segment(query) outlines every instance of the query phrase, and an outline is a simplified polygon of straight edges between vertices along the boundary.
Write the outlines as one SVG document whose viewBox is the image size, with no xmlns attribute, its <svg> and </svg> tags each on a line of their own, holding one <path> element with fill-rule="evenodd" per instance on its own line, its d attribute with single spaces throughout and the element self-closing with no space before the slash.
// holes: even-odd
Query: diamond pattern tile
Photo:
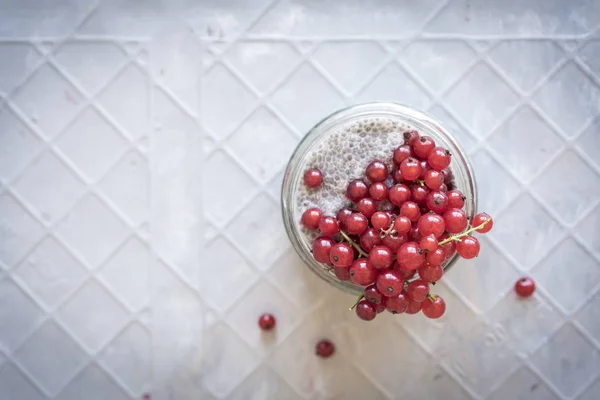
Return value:
<svg viewBox="0 0 600 400">
<path fill-rule="evenodd" d="M 4 61 L 1 68 L 0 79 L 0 93 L 8 94 L 26 78 L 40 61 L 40 55 L 30 43 L 7 42 L 0 44 L 0 58 Z"/>
<path fill-rule="evenodd" d="M 600 395 L 600 379 L 597 379 L 595 383 L 585 391 L 581 397 L 578 397 L 579 400 L 592 400 L 597 399 Z"/>
<path fill-rule="evenodd" d="M 572 396 L 587 383 L 594 379 L 600 370 L 600 352 L 595 348 L 571 325 L 567 324 L 562 328 L 541 348 L 531 358 L 532 362 L 545 378 L 550 380 L 564 396 Z"/>
<path fill-rule="evenodd" d="M 89 281 L 61 308 L 58 314 L 60 319 L 77 338 L 88 348 L 94 351 L 99 349 L 113 337 L 116 332 L 123 326 L 126 321 L 127 317 L 123 308 L 112 298 L 110 293 L 93 281 Z"/>
<path fill-rule="evenodd" d="M 552 400 L 560 398 L 548 388 L 544 381 L 532 373 L 532 371 L 525 367 L 518 370 L 498 388 L 493 393 L 489 398 L 491 400 L 502 400 L 506 399 L 523 400 Z"/>
<path fill-rule="evenodd" d="M 453 117 L 449 114 L 447 110 L 442 107 L 438 104 L 435 104 L 428 110 L 431 115 L 440 121 L 441 124 L 456 137 L 462 149 L 469 153 L 472 149 L 476 142 L 475 138 Z"/>
<path fill-rule="evenodd" d="M 0 281 L 0 299 L 4 305 L 0 310 L 0 319 L 2 322 L 0 325 L 0 346 L 3 351 L 14 351 L 25 340 L 42 321 L 43 317 L 42 310 L 16 285 L 7 279 Z"/>
<path fill-rule="evenodd" d="M 600 129 L 600 118 L 596 118 L 596 119 L 581 135 L 577 140 L 577 146 L 588 158 L 596 167 L 600 167 L 600 137 L 597 133 Z"/>
<path fill-rule="evenodd" d="M 594 239 L 600 235 L 600 206 L 598 206 L 583 219 L 578 225 L 576 229 L 576 233 L 580 240 L 592 249 L 592 250 L 597 256 L 600 255 L 600 242 Z"/>
<path fill-rule="evenodd" d="M 600 293 L 597 292 L 593 297 L 586 299 L 585 304 L 576 314 L 575 318 L 594 339 L 600 344 Z"/>
<path fill-rule="evenodd" d="M 0 101 L 0 180 L 10 181 L 25 168 L 25 167 L 41 149 L 41 143 L 37 136 L 8 108 L 2 106 Z"/>
<path fill-rule="evenodd" d="M 12 365 L 8 365 L 0 369 L 0 398 L 9 400 L 16 399 L 41 400 L 45 398 L 33 384 L 18 370 Z"/>
<path fill-rule="evenodd" d="M 84 352 L 55 322 L 50 320 L 43 324 L 28 341 L 15 352 L 14 357 L 41 388 L 48 393 L 52 395 L 57 393 L 85 363 L 87 357 Z"/>
<path fill-rule="evenodd" d="M 76 400 L 81 398 L 82 394 L 85 394 L 86 399 L 95 400 L 115 399 L 116 400 L 125 400 L 131 398 L 103 371 L 99 367 L 92 365 L 88 365 L 84 370 L 80 372 L 58 396 L 57 399 L 64 400 Z"/>
<path fill-rule="evenodd" d="M 228 398 L 232 400 L 257 400 L 270 398 L 279 399 L 299 400 L 303 398 L 298 394 L 272 369 L 265 366 L 261 366 L 255 370 L 252 374 L 241 383 L 238 387 Z"/>
<path fill-rule="evenodd" d="M 582 47 L 579 52 L 579 56 L 584 63 L 592 72 L 596 72 L 597 77 L 597 73 L 600 69 L 600 58 L 599 54 L 600 48 L 600 41 L 596 40 L 589 42 Z"/>
</svg>

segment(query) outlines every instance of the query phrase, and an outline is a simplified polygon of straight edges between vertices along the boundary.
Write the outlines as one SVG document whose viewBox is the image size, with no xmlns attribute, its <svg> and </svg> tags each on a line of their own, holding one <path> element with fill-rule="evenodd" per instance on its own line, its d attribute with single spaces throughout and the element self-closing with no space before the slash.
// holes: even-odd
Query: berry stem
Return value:
<svg viewBox="0 0 600 400">
<path fill-rule="evenodd" d="M 415 179 L 414 182 L 419 184 L 420 186 L 424 187 L 425 185 L 425 181 L 420 179 Z"/>
<path fill-rule="evenodd" d="M 364 293 L 362 293 L 357 299 L 355 303 L 349 308 L 350 311 L 354 310 L 354 309 L 358 304 L 364 297 Z"/>
<path fill-rule="evenodd" d="M 362 257 L 368 257 L 368 253 L 367 253 L 345 233 L 344 231 L 340 230 L 340 233 L 345 240 L 349 242 L 359 253 Z"/>
<path fill-rule="evenodd" d="M 441 246 L 454 240 L 456 241 L 463 237 L 467 236 L 471 233 L 475 231 L 480 229 L 487 224 L 490 219 L 486 219 L 484 222 L 476 227 L 472 227 L 466 231 L 460 234 L 456 235 L 450 236 L 446 239 L 438 243 L 438 246 Z"/>
</svg>

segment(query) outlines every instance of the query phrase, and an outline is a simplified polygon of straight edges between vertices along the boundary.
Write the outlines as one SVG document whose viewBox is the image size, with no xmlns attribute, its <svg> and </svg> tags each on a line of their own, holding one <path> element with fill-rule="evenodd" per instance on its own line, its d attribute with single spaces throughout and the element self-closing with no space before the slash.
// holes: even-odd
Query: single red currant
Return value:
<svg viewBox="0 0 600 400">
<path fill-rule="evenodd" d="M 409 301 L 408 297 L 404 291 L 403 291 L 398 294 L 394 296 L 388 298 L 386 304 L 386 309 L 393 314 L 399 314 L 404 313 L 408 309 Z"/>
<path fill-rule="evenodd" d="M 460 239 L 456 244 L 456 250 L 460 256 L 466 259 L 471 259 L 475 257 L 479 254 L 480 248 L 480 244 L 477 238 L 470 236 L 465 236 Z"/>
<path fill-rule="evenodd" d="M 347 208 L 342 208 L 336 215 L 336 219 L 338 220 L 340 228 L 344 230 L 346 229 L 346 227 L 345 223 L 347 219 L 353 212 L 353 211 Z"/>
<path fill-rule="evenodd" d="M 395 219 L 394 224 L 394 230 L 400 235 L 404 235 L 410 232 L 412 225 L 411 221 L 408 217 L 400 215 Z"/>
<path fill-rule="evenodd" d="M 428 252 L 426 256 L 426 262 L 431 265 L 436 266 L 441 266 L 444 262 L 446 259 L 444 249 L 438 247 L 433 251 Z"/>
<path fill-rule="evenodd" d="M 404 216 L 406 217 L 413 222 L 418 220 L 420 216 L 421 215 L 419 206 L 415 203 L 410 201 L 406 201 L 401 205 L 399 213 L 400 216 Z"/>
<path fill-rule="evenodd" d="M 441 215 L 430 213 L 428 213 L 423 215 L 419 218 L 417 226 L 421 235 L 426 236 L 432 234 L 435 238 L 439 238 L 443 234 L 445 230 L 445 222 Z"/>
<path fill-rule="evenodd" d="M 391 233 L 384 236 L 381 240 L 381 244 L 389 248 L 392 252 L 396 253 L 402 244 L 406 243 L 407 239 L 408 239 L 406 235 L 400 235 L 396 233 Z"/>
<path fill-rule="evenodd" d="M 340 228 L 339 227 L 339 223 L 336 218 L 329 216 L 325 216 L 321 218 L 319 224 L 319 228 L 323 235 L 329 237 L 334 235 L 339 232 Z"/>
<path fill-rule="evenodd" d="M 424 263 L 425 257 L 422 250 L 416 242 L 407 242 L 401 246 L 397 253 L 397 260 L 400 266 L 405 269 L 411 270 L 415 270 L 421 266 Z"/>
<path fill-rule="evenodd" d="M 410 157 L 414 156 L 412 148 L 408 145 L 406 144 L 400 146 L 394 151 L 393 156 L 393 160 L 394 164 L 399 165 L 406 159 Z"/>
<path fill-rule="evenodd" d="M 334 267 L 334 273 L 339 280 L 344 281 L 350 280 L 351 276 L 350 275 L 349 268 L 345 267 Z"/>
<path fill-rule="evenodd" d="M 302 214 L 301 219 L 301 224 L 305 227 L 309 229 L 317 229 L 322 216 L 322 211 L 317 208 L 309 208 Z"/>
<path fill-rule="evenodd" d="M 423 280 L 427 282 L 437 282 L 442 278 L 443 274 L 443 268 L 439 265 L 433 266 L 435 265 L 424 265 L 418 269 L 419 277 Z"/>
<path fill-rule="evenodd" d="M 372 198 L 365 197 L 358 202 L 356 207 L 357 211 L 364 215 L 365 217 L 369 218 L 376 212 L 377 208 L 377 206 L 375 200 L 371 199 Z"/>
<path fill-rule="evenodd" d="M 319 341 L 316 346 L 316 355 L 322 358 L 327 358 L 331 357 L 334 353 L 335 351 L 335 347 L 333 343 L 328 340 L 324 339 L 324 340 Z"/>
<path fill-rule="evenodd" d="M 422 304 L 422 311 L 425 316 L 432 319 L 436 319 L 441 317 L 445 312 L 446 308 L 445 301 L 440 296 L 436 295 L 431 295 L 424 300 Z"/>
<path fill-rule="evenodd" d="M 368 227 L 368 220 L 363 214 L 354 212 L 348 217 L 345 222 L 347 232 L 354 235 L 359 235 L 363 233 Z"/>
<path fill-rule="evenodd" d="M 464 200 L 466 199 L 461 191 L 455 189 L 447 192 L 446 195 L 448 199 L 448 207 L 453 208 L 463 208 L 464 204 Z"/>
<path fill-rule="evenodd" d="M 401 183 L 402 179 L 402 175 L 399 167 L 392 169 L 392 176 L 394 183 Z"/>
<path fill-rule="evenodd" d="M 422 172 L 422 167 L 419 161 L 415 158 L 409 157 L 401 163 L 400 168 L 403 180 L 412 181 L 419 178 Z"/>
<path fill-rule="evenodd" d="M 406 314 L 416 314 L 421 311 L 422 306 L 422 302 L 413 301 L 411 300 L 406 311 Z"/>
<path fill-rule="evenodd" d="M 472 225 L 473 227 L 477 227 L 481 225 L 485 222 L 485 225 L 478 229 L 475 230 L 480 233 L 485 233 L 489 232 L 492 228 L 493 226 L 493 222 L 492 217 L 491 217 L 486 213 L 479 213 L 473 218 Z"/>
<path fill-rule="evenodd" d="M 404 268 L 400 266 L 400 264 L 396 261 L 393 266 L 393 268 L 396 272 L 400 274 L 401 277 L 406 281 L 412 278 L 413 278 L 417 271 L 418 270 L 409 270 Z"/>
<path fill-rule="evenodd" d="M 418 157 L 422 159 L 426 159 L 429 155 L 432 150 L 435 146 L 435 141 L 431 137 L 427 136 L 421 136 L 419 140 L 415 140 L 412 147 L 414 152 Z"/>
<path fill-rule="evenodd" d="M 272 314 L 267 313 L 260 315 L 260 316 L 258 320 L 259 327 L 264 331 L 268 331 L 272 330 L 275 326 L 276 324 L 276 320 L 275 318 Z"/>
<path fill-rule="evenodd" d="M 402 291 L 404 286 L 404 281 L 401 275 L 397 272 L 393 270 L 383 270 L 378 276 L 376 280 L 376 286 L 379 291 L 383 295 L 387 297 L 391 297 L 399 295 Z"/>
<path fill-rule="evenodd" d="M 411 145 L 412 146 L 413 145 L 415 140 L 418 140 L 419 136 L 418 132 L 415 130 L 410 130 L 412 131 L 408 131 L 404 132 L 403 137 L 404 135 L 405 144 Z"/>
<path fill-rule="evenodd" d="M 369 196 L 375 200 L 378 201 L 386 200 L 388 197 L 388 188 L 384 183 L 380 182 L 374 182 L 369 188 Z"/>
<path fill-rule="evenodd" d="M 383 296 L 379 291 L 376 286 L 376 285 L 373 284 L 365 288 L 363 295 L 364 294 L 365 299 L 372 303 L 377 304 L 382 302 Z"/>
<path fill-rule="evenodd" d="M 360 258 L 354 262 L 349 269 L 350 279 L 355 283 L 362 286 L 366 286 L 372 284 L 376 279 L 378 275 L 378 272 L 366 258 Z"/>
<path fill-rule="evenodd" d="M 304 174 L 304 181 L 306 185 L 310 188 L 314 188 L 320 186 L 322 182 L 322 177 L 323 179 L 322 173 L 319 169 L 313 168 L 306 170 Z"/>
<path fill-rule="evenodd" d="M 382 162 L 378 160 L 374 160 L 367 166 L 365 176 L 372 182 L 380 182 L 385 180 L 388 176 L 388 169 L 386 165 Z"/>
<path fill-rule="evenodd" d="M 400 206 L 411 198 L 411 192 L 410 188 L 406 185 L 402 184 L 396 184 L 389 189 L 388 196 L 390 202 L 395 205 L 400 207 Z"/>
<path fill-rule="evenodd" d="M 373 304 L 370 303 L 366 300 L 362 300 L 355 306 L 355 312 L 359 318 L 365 321 L 370 321 L 375 318 L 377 314 L 376 309 Z"/>
<path fill-rule="evenodd" d="M 423 280 L 414 280 L 408 284 L 407 288 L 407 292 L 410 299 L 414 301 L 420 302 L 424 301 L 429 293 L 430 288 L 429 287 L 429 283 Z"/>
<path fill-rule="evenodd" d="M 456 250 L 456 246 L 455 241 L 451 241 L 439 247 L 444 251 L 446 261 L 447 260 L 450 259 L 455 254 Z M 448 234 L 443 234 L 438 240 L 442 241 L 446 240 L 449 236 Z"/>
<path fill-rule="evenodd" d="M 438 249 L 438 241 L 434 234 L 428 234 L 430 235 L 423 236 L 420 241 L 419 244 L 420 246 L 426 253 L 433 252 Z"/>
<path fill-rule="evenodd" d="M 376 229 L 384 229 L 384 230 L 388 228 L 390 224 L 390 218 L 386 212 L 379 211 L 374 213 L 371 217 L 371 225 Z"/>
<path fill-rule="evenodd" d="M 386 306 L 387 302 L 386 299 L 388 298 L 384 298 L 382 302 L 374 304 L 377 314 L 381 313 L 386 310 Z"/>
<path fill-rule="evenodd" d="M 412 201 L 420 205 L 424 203 L 425 203 L 427 196 L 430 192 L 430 188 L 422 186 L 418 184 L 414 184 L 411 189 L 411 197 Z"/>
<path fill-rule="evenodd" d="M 453 208 L 449 208 L 444 212 L 443 217 L 445 224 L 445 230 L 450 233 L 456 234 L 461 232 L 465 230 L 468 224 L 467 216 L 465 212 L 461 209 Z"/>
<path fill-rule="evenodd" d="M 535 283 L 532 278 L 526 277 L 521 277 L 515 284 L 515 290 L 517 294 L 521 297 L 528 297 L 532 295 L 535 290 Z"/>
<path fill-rule="evenodd" d="M 447 193 L 448 189 L 448 186 L 444 183 L 440 186 L 439 191 L 443 193 Z"/>
<path fill-rule="evenodd" d="M 373 247 L 369 254 L 368 259 L 374 267 L 378 269 L 382 269 L 390 267 L 393 263 L 393 252 L 386 246 L 380 245 Z"/>
<path fill-rule="evenodd" d="M 354 259 L 354 252 L 353 248 L 349 245 L 345 243 L 336 243 L 332 248 L 330 252 L 330 262 L 336 267 L 349 267 L 352 263 Z"/>
<path fill-rule="evenodd" d="M 424 176 L 424 180 L 427 187 L 433 190 L 439 189 L 442 184 L 444 183 L 443 180 L 443 175 L 441 172 L 434 170 L 429 170 L 425 172 Z"/>
<path fill-rule="evenodd" d="M 429 193 L 426 200 L 426 204 L 429 209 L 434 212 L 439 214 L 443 213 L 446 209 L 448 204 L 448 199 L 446 194 L 438 190 L 434 190 Z"/>
<path fill-rule="evenodd" d="M 354 180 L 348 184 L 346 192 L 346 197 L 352 201 L 357 203 L 361 199 L 367 196 L 368 192 L 368 187 L 363 180 L 358 179 Z"/>
<path fill-rule="evenodd" d="M 422 239 L 422 236 L 418 228 L 418 226 L 417 224 L 413 224 L 409 233 L 408 236 L 409 241 L 418 242 Z"/>
<path fill-rule="evenodd" d="M 441 171 L 443 173 L 444 177 L 444 183 L 448 184 L 449 183 L 450 183 L 452 179 L 452 175 L 449 169 L 445 169 Z"/>
<path fill-rule="evenodd" d="M 422 160 L 420 161 L 421 167 L 421 173 L 419 177 L 420 180 L 424 180 L 425 174 L 427 171 L 431 169 L 426 160 Z"/>
<path fill-rule="evenodd" d="M 381 238 L 378 230 L 373 228 L 369 228 L 360 235 L 360 244 L 361 248 L 367 252 L 370 252 L 373 247 L 381 243 Z"/>
<path fill-rule="evenodd" d="M 313 241 L 312 248 L 312 252 L 313 256 L 317 262 L 324 263 L 330 263 L 330 252 L 335 243 L 331 238 L 321 236 L 317 238 Z"/>
<path fill-rule="evenodd" d="M 431 151 L 428 156 L 428 163 L 431 167 L 431 168 L 436 170 L 441 171 L 448 167 L 451 161 L 450 152 L 445 149 L 441 147 L 434 147 Z"/>
</svg>

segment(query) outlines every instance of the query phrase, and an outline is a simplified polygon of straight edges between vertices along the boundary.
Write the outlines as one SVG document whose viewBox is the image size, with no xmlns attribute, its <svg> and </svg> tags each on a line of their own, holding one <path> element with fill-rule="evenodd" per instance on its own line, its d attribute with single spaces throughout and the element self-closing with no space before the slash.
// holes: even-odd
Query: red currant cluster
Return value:
<svg viewBox="0 0 600 400">
<path fill-rule="evenodd" d="M 443 275 L 443 264 L 457 253 L 467 260 L 476 257 L 480 249 L 479 241 L 470 234 L 474 232 L 485 233 L 491 231 L 493 220 L 487 213 L 476 214 L 470 226 L 464 209 L 465 197 L 454 186 L 449 166 L 451 159 L 450 151 L 436 145 L 433 139 L 413 130 L 404 133 L 405 143 L 394 150 L 391 167 L 376 159 L 367 166 L 364 179 L 356 179 L 348 184 L 345 196 L 353 203 L 352 207 L 340 209 L 336 216 L 324 216 L 319 208 L 311 208 L 302 213 L 301 224 L 308 229 L 321 231 L 321 235 L 311 244 L 314 259 L 331 267 L 339 280 L 349 280 L 366 288 L 353 308 L 362 320 L 373 320 L 377 314 L 386 310 L 394 314 L 403 313 L 415 314 L 421 311 L 429 318 L 439 318 L 445 313 L 445 301 L 439 296 L 430 294 L 430 284 L 435 284 Z M 314 168 L 305 172 L 304 180 L 307 187 L 315 188 L 321 185 L 323 178 L 322 172 Z"/>
</svg>

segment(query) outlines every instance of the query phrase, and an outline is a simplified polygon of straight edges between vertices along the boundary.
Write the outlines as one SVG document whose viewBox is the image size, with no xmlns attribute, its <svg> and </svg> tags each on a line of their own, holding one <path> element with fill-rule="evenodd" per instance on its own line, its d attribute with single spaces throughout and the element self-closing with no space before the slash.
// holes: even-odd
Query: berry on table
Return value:
<svg viewBox="0 0 600 400">
<path fill-rule="evenodd" d="M 330 238 L 321 236 L 316 238 L 313 242 L 312 247 L 312 253 L 315 260 L 321 263 L 330 263 L 330 254 L 331 250 L 335 244 L 335 241 Z"/>
<path fill-rule="evenodd" d="M 359 235 L 363 233 L 368 227 L 368 220 L 363 214 L 354 212 L 350 216 L 346 218 L 345 222 L 345 226 L 348 233 L 355 235 Z"/>
<path fill-rule="evenodd" d="M 322 211 L 317 208 L 309 208 L 302 214 L 301 219 L 301 224 L 308 229 L 317 229 L 322 216 Z"/>
<path fill-rule="evenodd" d="M 515 284 L 515 290 L 517 294 L 521 297 L 529 297 L 534 293 L 535 289 L 535 283 L 532 278 L 526 277 L 521 277 Z"/>
<path fill-rule="evenodd" d="M 422 311 L 425 316 L 432 319 L 436 319 L 441 317 L 445 313 L 446 307 L 445 302 L 441 296 L 435 295 L 429 295 L 422 303 Z"/>
<path fill-rule="evenodd" d="M 421 136 L 419 139 L 414 141 L 412 147 L 414 152 L 418 157 L 422 159 L 426 159 L 435 146 L 435 141 L 431 137 L 427 136 Z"/>
<path fill-rule="evenodd" d="M 486 222 L 481 228 L 475 230 L 478 232 L 483 234 L 488 232 L 492 229 L 493 225 L 493 221 L 491 217 L 486 213 L 480 213 L 474 216 L 472 223 L 472 226 L 476 228 Z"/>
<path fill-rule="evenodd" d="M 396 296 L 401 293 L 404 287 L 404 280 L 400 274 L 394 270 L 385 270 L 379 274 L 376 280 L 376 286 L 379 291 L 383 295 L 387 297 L 391 297 Z"/>
<path fill-rule="evenodd" d="M 428 163 L 432 168 L 436 170 L 441 171 L 448 167 L 450 163 L 451 159 L 450 152 L 442 147 L 434 147 L 430 152 L 427 159 Z"/>
<path fill-rule="evenodd" d="M 358 210 L 357 211 L 364 215 L 365 217 L 370 218 L 377 210 L 376 201 L 370 198 L 366 197 L 358 201 L 356 208 Z"/>
<path fill-rule="evenodd" d="M 373 247 L 369 254 L 368 259 L 371 263 L 376 269 L 382 269 L 390 267 L 394 263 L 393 256 L 393 252 L 386 246 L 379 245 Z"/>
<path fill-rule="evenodd" d="M 345 243 L 336 243 L 332 248 L 330 252 L 330 262 L 336 267 L 349 267 L 352 263 L 354 259 L 354 252 L 353 248 L 349 245 Z"/>
<path fill-rule="evenodd" d="M 276 325 L 276 321 L 275 317 L 271 314 L 267 313 L 261 314 L 258 320 L 259 327 L 264 331 L 268 331 L 272 330 L 275 326 Z"/>
<path fill-rule="evenodd" d="M 386 303 L 386 309 L 393 314 L 399 314 L 403 313 L 407 310 L 410 301 L 408 297 L 404 291 L 401 292 L 394 296 L 388 297 Z"/>
<path fill-rule="evenodd" d="M 466 199 L 461 191 L 455 189 L 447 192 L 446 195 L 448 199 L 448 207 L 453 208 L 463 208 L 465 199 Z"/>
<path fill-rule="evenodd" d="M 358 260 L 354 261 L 349 269 L 349 272 L 351 281 L 358 285 L 365 286 L 372 284 L 378 276 L 378 272 L 366 258 L 359 258 Z"/>
<path fill-rule="evenodd" d="M 335 351 L 335 347 L 334 345 L 331 341 L 324 339 L 320 341 L 319 341 L 316 346 L 316 355 L 322 358 L 327 358 L 331 357 L 334 353 Z"/>
<path fill-rule="evenodd" d="M 461 209 L 455 208 L 449 208 L 444 212 L 443 217 L 445 224 L 445 230 L 450 233 L 459 233 L 465 230 L 468 224 L 467 216 L 465 212 Z"/>
<path fill-rule="evenodd" d="M 368 187 L 364 181 L 359 179 L 356 179 L 348 184 L 347 188 L 346 195 L 351 201 L 356 202 L 363 198 L 367 196 L 368 192 Z"/>
<path fill-rule="evenodd" d="M 427 281 L 421 280 L 416 280 L 409 283 L 406 290 L 409 297 L 412 301 L 420 302 L 424 301 L 429 293 L 429 285 Z"/>
<path fill-rule="evenodd" d="M 479 254 L 480 248 L 480 244 L 477 238 L 470 236 L 463 236 L 456 244 L 456 250 L 460 256 L 466 259 L 471 259 L 475 257 Z"/>
<path fill-rule="evenodd" d="M 322 173 L 319 169 L 313 168 L 309 169 L 304 172 L 304 181 L 306 185 L 310 188 L 315 188 L 321 185 L 323 176 L 322 177 Z"/>
<path fill-rule="evenodd" d="M 325 216 L 320 219 L 319 225 L 319 229 L 323 235 L 329 237 L 334 235 L 338 233 L 340 229 L 339 227 L 339 223 L 336 218 L 329 216 Z"/>
<path fill-rule="evenodd" d="M 374 160 L 367 166 L 365 176 L 372 182 L 380 182 L 385 180 L 388 176 L 388 167 L 382 162 L 378 160 Z"/>
<path fill-rule="evenodd" d="M 375 306 L 366 300 L 362 300 L 355 306 L 355 312 L 359 318 L 365 321 L 371 321 L 376 317 L 377 313 Z"/>
<path fill-rule="evenodd" d="M 400 171 L 403 179 L 405 180 L 412 181 L 419 178 L 422 172 L 422 167 L 420 162 L 415 158 L 409 157 L 403 161 L 400 165 Z"/>
<path fill-rule="evenodd" d="M 382 201 L 387 199 L 388 197 L 388 188 L 384 183 L 380 182 L 375 182 L 370 185 L 369 190 L 369 196 L 375 200 L 378 201 Z"/>
<path fill-rule="evenodd" d="M 383 296 L 379 291 L 376 286 L 376 285 L 373 284 L 364 289 L 364 290 L 363 294 L 366 300 L 372 303 L 377 304 L 382 302 Z"/>
</svg>

